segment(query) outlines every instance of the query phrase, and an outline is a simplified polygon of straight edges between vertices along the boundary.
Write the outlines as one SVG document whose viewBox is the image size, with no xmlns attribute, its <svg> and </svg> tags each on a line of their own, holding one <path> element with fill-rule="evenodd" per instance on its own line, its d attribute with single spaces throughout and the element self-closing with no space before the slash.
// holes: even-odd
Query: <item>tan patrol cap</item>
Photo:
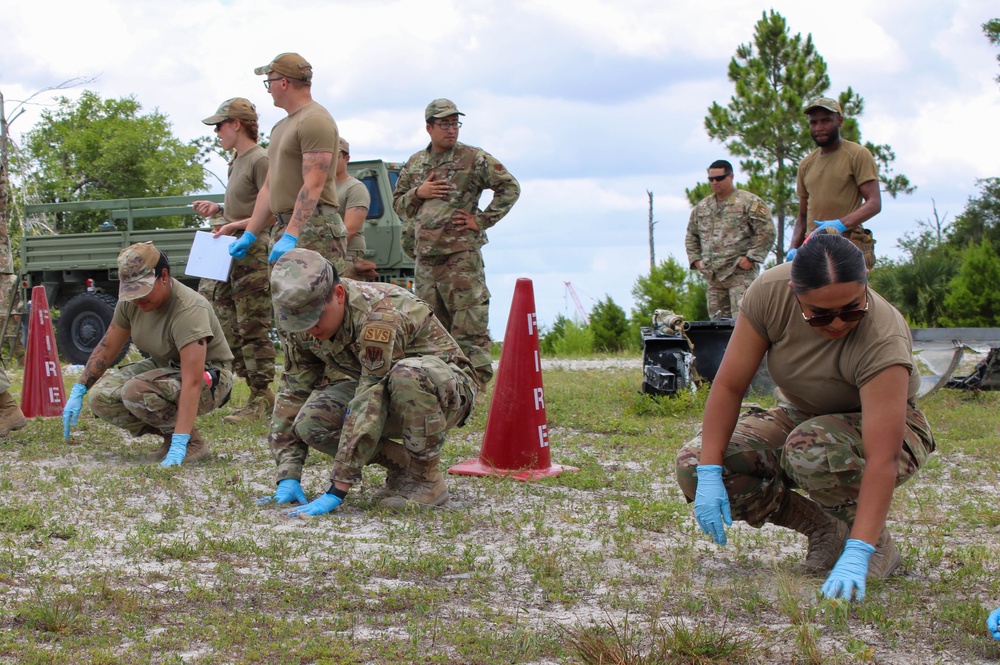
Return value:
<svg viewBox="0 0 1000 665">
<path fill-rule="evenodd" d="M 444 118 L 453 115 L 466 115 L 460 112 L 452 101 L 444 98 L 440 98 L 433 101 L 425 108 L 425 120 Z"/>
<path fill-rule="evenodd" d="M 118 275 L 120 281 L 119 300 L 128 301 L 139 299 L 149 294 L 153 288 L 156 278 L 155 267 L 159 260 L 160 254 L 151 241 L 131 245 L 123 249 L 117 257 Z"/>
<path fill-rule="evenodd" d="M 810 102 L 806 107 L 804 112 L 807 114 L 816 109 L 824 109 L 842 115 L 842 110 L 840 105 L 836 100 L 825 97 L 821 97 Z"/>
<path fill-rule="evenodd" d="M 254 105 L 248 100 L 244 98 L 237 97 L 224 101 L 213 115 L 201 121 L 207 125 L 215 125 L 229 119 L 236 119 L 254 121 L 258 120 L 257 112 Z"/>
<path fill-rule="evenodd" d="M 266 75 L 274 72 L 286 77 L 307 82 L 310 82 L 313 76 L 312 67 L 303 57 L 296 53 L 282 53 L 277 56 L 268 64 L 254 69 L 255 75 Z"/>
<path fill-rule="evenodd" d="M 349 155 L 350 153 L 350 149 L 349 144 L 344 138 L 340 137 L 339 140 L 339 150 Z"/>
</svg>

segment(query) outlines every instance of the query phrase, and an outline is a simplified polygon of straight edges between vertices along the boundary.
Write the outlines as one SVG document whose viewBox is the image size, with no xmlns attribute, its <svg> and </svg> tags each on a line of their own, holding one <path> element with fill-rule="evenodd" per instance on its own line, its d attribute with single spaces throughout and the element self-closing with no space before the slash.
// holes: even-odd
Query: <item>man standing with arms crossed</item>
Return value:
<svg viewBox="0 0 1000 665">
<path fill-rule="evenodd" d="M 244 235 L 230 246 L 230 255 L 241 259 L 272 214 L 277 218 L 271 236 L 269 262 L 273 263 L 290 248 L 299 247 L 315 250 L 341 270 L 345 267 L 347 231 L 338 210 L 334 161 L 339 149 L 339 135 L 337 125 L 328 111 L 311 98 L 312 66 L 297 53 L 282 53 L 267 65 L 255 68 L 255 74 L 265 76 L 264 85 L 272 97 L 274 105 L 285 110 L 288 116 L 277 123 L 272 130 L 268 151 L 269 171 L 263 186 L 258 194 L 253 213 L 249 218 L 224 225 L 215 235 L 230 234 L 239 229 L 246 229 Z"/>
<path fill-rule="evenodd" d="M 700 271 L 707 281 L 707 302 L 710 319 L 735 318 L 743 294 L 759 273 L 759 269 L 772 247 L 776 233 L 769 209 L 759 197 L 747 191 L 735 189 L 733 169 L 727 160 L 715 160 L 708 169 L 708 178 L 713 194 L 699 202 L 692 211 L 687 229 L 685 244 L 690 268 Z"/>
<path fill-rule="evenodd" d="M 415 258 L 415 294 L 428 303 L 471 361 L 480 385 L 485 386 L 492 379 L 491 341 L 488 328 L 489 298 L 481 249 L 488 241 L 485 231 L 505 216 L 520 196 L 519 184 L 500 162 L 484 150 L 458 142 L 460 112 L 451 100 L 437 98 L 427 106 L 424 115 L 430 142 L 427 147 L 411 156 L 401 171 L 393 196 L 395 209 L 404 222 L 402 243 L 404 251 Z M 493 191 L 493 199 L 485 210 L 479 211 L 479 200 L 485 188 Z"/>
<path fill-rule="evenodd" d="M 871 232 L 863 227 L 862 223 L 878 214 L 882 208 L 877 166 L 871 153 L 863 146 L 841 138 L 839 131 L 843 121 L 841 106 L 836 100 L 824 97 L 814 100 L 807 105 L 805 112 L 809 119 L 810 134 L 819 147 L 803 159 L 798 168 L 797 191 L 799 198 L 799 210 L 786 260 L 792 259 L 797 248 L 813 233 L 840 233 L 862 250 L 869 271 L 875 264 L 874 241 Z"/>
</svg>

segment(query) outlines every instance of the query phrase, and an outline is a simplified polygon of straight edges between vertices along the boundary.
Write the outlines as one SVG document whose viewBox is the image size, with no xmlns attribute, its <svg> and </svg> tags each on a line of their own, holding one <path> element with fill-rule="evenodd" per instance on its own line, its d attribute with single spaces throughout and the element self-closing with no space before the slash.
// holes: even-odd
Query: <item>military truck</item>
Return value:
<svg viewBox="0 0 1000 665">
<path fill-rule="evenodd" d="M 97 232 L 56 235 L 28 235 L 21 240 L 21 303 L 27 303 L 33 286 L 44 285 L 50 307 L 60 310 L 55 329 L 59 352 L 68 363 L 84 364 L 111 323 L 118 292 L 117 257 L 121 249 L 137 242 L 151 241 L 168 256 L 174 277 L 195 289 L 199 280 L 184 273 L 196 228 L 138 230 L 133 227 L 136 219 L 195 214 L 190 205 L 195 200 L 222 201 L 222 194 L 28 205 L 25 210 L 28 216 L 61 213 L 69 215 L 79 211 L 107 211 L 108 219 Z M 414 261 L 403 253 L 400 242 L 401 223 L 392 206 L 392 192 L 401 168 L 400 164 L 378 160 L 350 162 L 348 171 L 365 184 L 371 195 L 371 203 L 364 227 L 368 259 L 376 264 L 380 280 L 412 288 Z"/>
</svg>

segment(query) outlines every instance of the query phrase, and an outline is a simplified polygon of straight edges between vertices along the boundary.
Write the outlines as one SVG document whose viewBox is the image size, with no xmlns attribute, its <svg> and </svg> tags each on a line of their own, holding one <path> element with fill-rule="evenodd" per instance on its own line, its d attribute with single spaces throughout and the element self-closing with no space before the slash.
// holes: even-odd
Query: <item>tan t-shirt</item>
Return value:
<svg viewBox="0 0 1000 665">
<path fill-rule="evenodd" d="M 369 210 L 371 201 L 370 194 L 366 186 L 359 180 L 353 177 L 349 177 L 344 181 L 337 183 L 337 193 L 342 216 L 346 216 L 346 212 L 352 208 L 358 207 Z M 366 246 L 363 229 L 349 240 L 348 251 L 364 251 Z"/>
<path fill-rule="evenodd" d="M 269 160 L 266 152 L 260 145 L 255 145 L 249 150 L 237 156 L 229 165 L 228 182 L 225 193 L 224 204 L 224 218 L 228 221 L 236 221 L 248 218 L 252 215 L 257 195 L 264 183 L 267 175 Z"/>
<path fill-rule="evenodd" d="M 846 337 L 836 340 L 827 339 L 807 324 L 789 286 L 791 263 L 785 263 L 763 272 L 747 290 L 740 305 L 740 313 L 770 345 L 767 355 L 767 367 L 771 378 L 790 402 L 800 409 L 816 415 L 860 411 L 860 388 L 882 371 L 894 365 L 905 366 L 910 372 L 908 398 L 915 398 L 920 385 L 920 378 L 912 359 L 912 342 L 909 329 L 903 317 L 888 301 L 869 289 L 870 299 L 868 314 Z"/>
<path fill-rule="evenodd" d="M 295 202 L 304 182 L 302 175 L 302 156 L 308 152 L 325 152 L 335 154 L 339 151 L 339 133 L 336 123 L 328 111 L 317 102 L 310 102 L 277 123 L 272 130 L 268 153 L 270 164 L 270 208 L 273 213 L 289 214 L 294 210 Z M 318 203 L 337 208 L 338 202 L 335 184 L 335 165 L 332 163 Z"/>
<path fill-rule="evenodd" d="M 218 319 L 207 300 L 203 296 L 172 278 L 171 282 L 172 290 L 170 299 L 159 308 L 151 312 L 142 312 L 134 302 L 118 301 L 114 315 L 114 322 L 120 327 L 131 330 L 131 338 L 138 348 L 147 354 L 161 367 L 168 366 L 171 362 L 180 363 L 180 349 L 197 339 L 207 339 L 206 362 L 229 369 L 233 357 Z"/>
<path fill-rule="evenodd" d="M 864 147 L 851 141 L 843 140 L 839 149 L 830 154 L 823 154 L 821 149 L 816 149 L 802 160 L 798 168 L 796 192 L 799 197 L 808 196 L 806 219 L 808 233 L 814 221 L 837 220 L 859 208 L 864 202 L 859 185 L 878 179 L 878 171 L 872 154 Z"/>
</svg>

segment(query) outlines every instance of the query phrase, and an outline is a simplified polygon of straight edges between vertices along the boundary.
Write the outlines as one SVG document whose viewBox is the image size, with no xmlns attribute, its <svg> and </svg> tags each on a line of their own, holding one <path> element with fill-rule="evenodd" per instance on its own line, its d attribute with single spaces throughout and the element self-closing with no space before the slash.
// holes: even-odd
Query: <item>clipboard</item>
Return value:
<svg viewBox="0 0 1000 665">
<path fill-rule="evenodd" d="M 233 260 L 228 251 L 231 244 L 238 239 L 233 236 L 220 236 L 215 238 L 212 233 L 203 231 L 196 231 L 194 239 L 189 255 L 185 273 L 190 276 L 211 279 L 223 282 L 228 281 L 230 271 Z"/>
</svg>

